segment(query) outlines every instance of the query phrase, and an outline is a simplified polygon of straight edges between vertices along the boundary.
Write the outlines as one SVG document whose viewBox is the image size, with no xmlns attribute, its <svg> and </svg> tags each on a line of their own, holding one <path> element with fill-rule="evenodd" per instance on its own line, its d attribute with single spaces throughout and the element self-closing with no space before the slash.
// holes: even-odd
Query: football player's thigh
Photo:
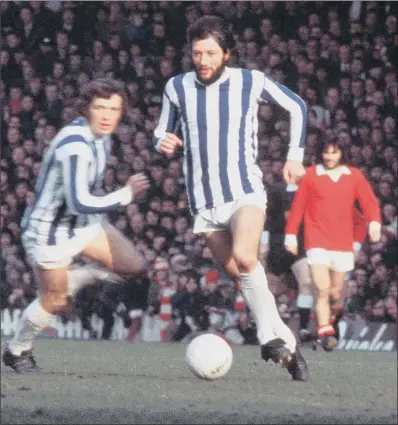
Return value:
<svg viewBox="0 0 398 425">
<path fill-rule="evenodd" d="M 234 279 L 240 279 L 240 274 L 237 267 L 235 262 L 232 256 L 232 238 L 230 232 L 225 230 L 220 231 L 214 231 L 205 233 L 207 244 L 211 251 L 215 261 L 220 264 L 224 267 L 228 275 Z"/>
<path fill-rule="evenodd" d="M 258 251 L 264 224 L 265 214 L 258 206 L 250 205 L 244 205 L 235 212 L 231 219 L 230 226 L 233 237 L 233 252 L 246 252 L 255 253 L 258 257 Z"/>
<path fill-rule="evenodd" d="M 118 230 L 114 226 L 107 224 L 97 237 L 93 240 L 82 250 L 81 254 L 89 258 L 102 264 L 110 270 L 120 274 L 130 275 L 142 272 L 145 266 L 145 261 L 141 254 L 137 251 L 131 241 L 129 240 Z"/>
</svg>

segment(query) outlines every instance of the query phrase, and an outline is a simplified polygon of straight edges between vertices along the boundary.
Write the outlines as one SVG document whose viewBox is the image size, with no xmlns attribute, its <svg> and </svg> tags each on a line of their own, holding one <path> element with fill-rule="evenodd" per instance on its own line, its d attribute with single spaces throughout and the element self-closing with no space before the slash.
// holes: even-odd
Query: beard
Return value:
<svg viewBox="0 0 398 425">
<path fill-rule="evenodd" d="M 197 79 L 204 85 L 209 85 L 213 83 L 218 80 L 223 73 L 225 69 L 226 65 L 226 62 L 222 61 L 224 62 L 217 68 L 214 71 L 210 77 L 206 79 L 201 78 L 197 68 L 195 68 L 195 71 Z"/>
</svg>

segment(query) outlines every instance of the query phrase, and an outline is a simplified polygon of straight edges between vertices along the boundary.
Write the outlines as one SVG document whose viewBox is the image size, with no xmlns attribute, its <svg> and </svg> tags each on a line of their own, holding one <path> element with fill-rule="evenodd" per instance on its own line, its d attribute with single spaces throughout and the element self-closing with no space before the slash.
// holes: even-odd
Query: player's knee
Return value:
<svg viewBox="0 0 398 425">
<path fill-rule="evenodd" d="M 241 282 L 240 281 L 240 274 L 236 264 L 234 260 L 232 259 L 225 263 L 218 263 L 219 265 L 223 267 L 228 276 L 232 279 L 237 283 Z"/>
<path fill-rule="evenodd" d="M 330 292 L 330 297 L 332 302 L 338 302 L 340 300 L 342 293 L 342 289 L 334 289 L 332 288 Z"/>
<path fill-rule="evenodd" d="M 124 274 L 126 274 L 133 277 L 138 277 L 144 275 L 145 273 L 148 269 L 148 264 L 144 257 L 140 256 L 136 256 L 129 266 L 131 266 L 127 273 Z"/>
<path fill-rule="evenodd" d="M 148 269 L 148 264 L 144 257 L 140 257 L 137 262 L 136 270 L 135 274 L 139 275 L 143 275 Z"/>
<path fill-rule="evenodd" d="M 240 273 L 248 273 L 254 270 L 258 263 L 258 258 L 257 253 L 249 250 L 242 250 L 238 248 L 234 250 L 233 255 L 235 261 Z"/>
<path fill-rule="evenodd" d="M 144 257 L 136 253 L 134 253 L 128 260 L 126 259 L 108 262 L 104 264 L 107 269 L 114 273 L 127 277 L 133 277 L 142 276 L 148 268 L 148 264 Z"/>
</svg>

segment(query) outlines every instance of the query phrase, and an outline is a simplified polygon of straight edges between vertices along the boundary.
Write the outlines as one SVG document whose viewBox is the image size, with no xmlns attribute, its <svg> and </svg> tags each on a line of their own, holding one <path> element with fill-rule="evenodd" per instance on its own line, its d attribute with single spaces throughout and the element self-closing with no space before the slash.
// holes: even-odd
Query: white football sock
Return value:
<svg viewBox="0 0 398 425">
<path fill-rule="evenodd" d="M 13 354 L 19 355 L 24 351 L 31 349 L 34 340 L 44 328 L 48 326 L 53 316 L 53 315 L 42 308 L 39 298 L 36 298 L 24 311 L 20 319 L 14 336 L 8 344 L 8 347 Z"/>
<path fill-rule="evenodd" d="M 296 339 L 293 333 L 289 327 L 285 324 L 281 318 L 273 295 L 268 288 L 267 303 L 267 309 L 269 317 L 273 331 L 277 337 L 282 339 L 286 342 L 285 347 L 289 349 L 293 353 L 295 352 L 297 343 Z"/>
<path fill-rule="evenodd" d="M 120 276 L 114 273 L 109 271 L 101 266 L 84 265 L 84 266 L 73 267 L 68 270 L 68 295 L 73 298 L 81 288 L 87 285 L 96 283 L 104 281 L 115 283 L 122 283 L 125 281 Z"/>
<path fill-rule="evenodd" d="M 253 314 L 258 330 L 257 334 L 260 344 L 262 345 L 275 338 L 281 338 L 286 342 L 285 346 L 291 351 L 294 352 L 296 348 L 296 338 L 290 329 L 282 320 L 276 305 L 274 296 L 269 289 L 266 274 L 264 269 L 259 261 L 255 270 L 250 273 L 241 273 L 242 287 L 242 292 L 247 303 Z"/>
<path fill-rule="evenodd" d="M 268 286 L 264 270 L 259 262 L 255 269 L 250 273 L 241 273 L 242 290 L 242 294 L 248 307 L 250 308 L 257 327 L 257 335 L 260 345 L 264 345 L 271 340 L 275 339 L 276 337 L 271 325 L 271 319 L 268 307 L 267 308 L 268 300 Z"/>
<path fill-rule="evenodd" d="M 307 295 L 301 294 L 299 293 L 297 297 L 296 304 L 297 307 L 299 308 L 308 309 L 312 309 L 312 308 L 314 304 L 314 297 L 311 295 Z"/>
</svg>

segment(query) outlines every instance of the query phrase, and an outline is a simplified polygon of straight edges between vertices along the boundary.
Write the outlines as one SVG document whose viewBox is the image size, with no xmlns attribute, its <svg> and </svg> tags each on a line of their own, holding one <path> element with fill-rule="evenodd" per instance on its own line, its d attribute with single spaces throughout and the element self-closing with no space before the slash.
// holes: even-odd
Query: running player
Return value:
<svg viewBox="0 0 398 425">
<path fill-rule="evenodd" d="M 286 367 L 294 380 L 308 380 L 308 369 L 305 361 L 298 349 L 296 339 L 291 331 L 280 318 L 274 298 L 268 287 L 265 271 L 259 260 L 258 251 L 264 224 L 267 198 L 262 181 L 262 174 L 256 163 L 257 155 L 257 120 L 258 104 L 262 101 L 278 104 L 290 112 L 291 122 L 291 141 L 283 175 L 288 183 L 295 183 L 305 172 L 302 163 L 304 147 L 307 111 L 303 100 L 285 87 L 273 81 L 261 72 L 226 67 L 234 44 L 234 38 L 226 23 L 220 17 L 204 16 L 192 25 L 187 32 L 195 71 L 174 76 L 167 82 L 164 92 L 161 116 L 154 134 L 156 148 L 168 157 L 174 156 L 179 148 L 184 149 L 184 168 L 190 211 L 195 217 L 194 232 L 204 234 L 214 257 L 241 288 L 243 296 L 255 319 L 262 357 Z M 184 142 L 174 134 L 177 123 L 181 126 Z"/>
<path fill-rule="evenodd" d="M 286 223 L 298 186 L 279 182 L 270 186 L 267 191 L 268 195 L 267 216 L 265 227 L 262 238 L 262 250 L 267 267 L 267 276 L 269 281 L 274 283 L 274 288 L 283 287 L 282 281 L 285 274 L 291 271 L 298 285 L 298 293 L 296 301 L 300 319 L 299 335 L 302 342 L 307 341 L 313 338 L 308 328 L 314 301 L 315 288 L 312 279 L 310 268 L 305 253 L 302 226 L 300 226 L 298 238 L 297 256 L 286 250 L 284 244 L 284 235 Z M 354 241 L 353 249 L 356 254 L 359 250 L 366 236 L 366 222 L 359 210 L 354 208 Z M 329 320 L 335 329 L 335 336 L 338 337 L 338 323 L 341 317 L 336 310 Z M 343 305 L 343 299 L 338 304 Z"/>
<path fill-rule="evenodd" d="M 368 181 L 358 169 L 346 165 L 345 151 L 339 140 L 335 140 L 326 140 L 321 144 L 318 156 L 318 164 L 308 169 L 305 176 L 301 180 L 287 220 L 285 242 L 286 249 L 296 255 L 298 246 L 297 235 L 302 219 L 304 224 L 304 244 L 317 294 L 316 304 L 317 332 L 323 347 L 327 352 L 333 350 L 337 344 L 336 331 L 330 319 L 340 314 L 342 307 L 342 294 L 346 273 L 354 268 L 354 239 L 356 208 L 354 202 L 358 201 L 364 213 L 368 227 L 369 242 L 378 242 L 381 234 L 381 217 L 379 204 Z"/>
<path fill-rule="evenodd" d="M 145 271 L 145 262 L 128 239 L 102 218 L 101 214 L 127 205 L 149 188 L 148 178 L 143 174 L 132 175 L 124 187 L 106 195 L 96 194 L 102 187 L 104 174 L 111 149 L 111 135 L 118 125 L 126 107 L 126 98 L 121 84 L 114 80 L 96 80 L 89 83 L 83 96 L 82 116 L 60 130 L 54 138 L 44 159 L 35 189 L 36 200 L 25 212 L 22 222 L 23 233 L 22 238 L 24 248 L 39 285 L 39 296 L 23 312 L 14 336 L 4 349 L 3 362 L 19 373 L 37 371 L 38 367 L 32 353 L 33 341 L 50 322 L 53 316 L 67 307 L 69 296 L 74 294 L 80 286 L 87 283 L 87 274 L 78 269 L 68 269 L 74 256 L 81 254 L 120 275 L 137 275 Z"/>
</svg>

